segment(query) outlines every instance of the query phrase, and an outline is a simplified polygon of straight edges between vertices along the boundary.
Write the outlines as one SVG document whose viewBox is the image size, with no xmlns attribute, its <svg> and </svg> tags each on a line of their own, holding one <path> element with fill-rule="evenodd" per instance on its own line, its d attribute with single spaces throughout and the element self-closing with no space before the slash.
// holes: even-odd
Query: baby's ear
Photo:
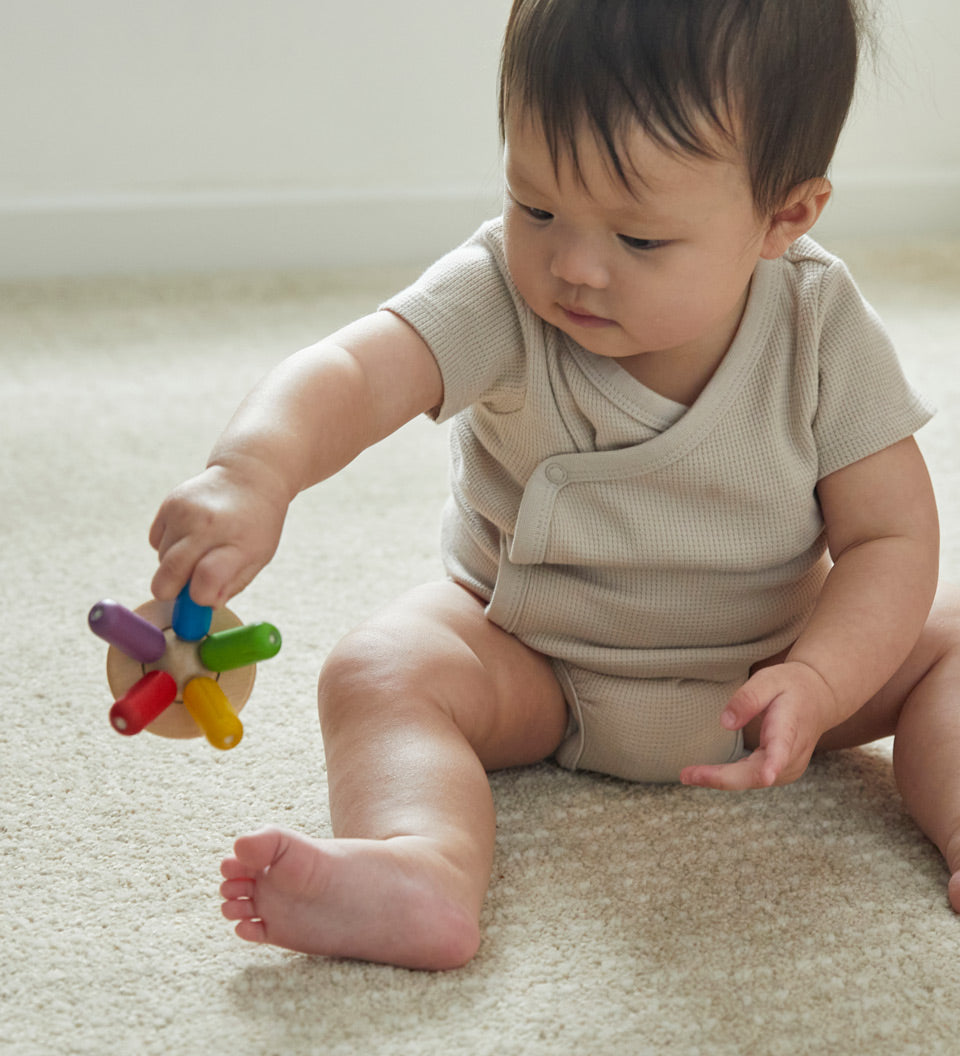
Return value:
<svg viewBox="0 0 960 1056">
<path fill-rule="evenodd" d="M 761 256 L 766 259 L 775 259 L 781 256 L 795 240 L 811 229 L 820 216 L 832 192 L 832 186 L 826 178 L 815 178 L 803 182 L 794 187 L 783 204 L 774 214 L 770 220 L 761 251 Z"/>
</svg>

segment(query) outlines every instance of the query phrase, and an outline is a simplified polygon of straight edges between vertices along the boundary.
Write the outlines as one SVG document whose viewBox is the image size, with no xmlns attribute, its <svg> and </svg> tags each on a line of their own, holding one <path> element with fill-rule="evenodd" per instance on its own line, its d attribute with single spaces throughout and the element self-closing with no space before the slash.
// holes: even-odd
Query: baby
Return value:
<svg viewBox="0 0 960 1056">
<path fill-rule="evenodd" d="M 248 941 L 426 969 L 459 967 L 475 955 L 494 848 L 495 818 L 487 771 L 545 760 L 631 779 L 741 790 L 795 782 L 816 750 L 855 746 L 895 733 L 894 769 L 907 807 L 948 861 L 951 904 L 960 911 L 960 727 L 957 606 L 938 599 L 938 521 L 930 481 L 913 436 L 932 412 L 905 381 L 884 331 L 840 262 L 807 237 L 832 192 L 825 174 L 853 93 L 860 31 L 853 0 L 514 0 L 503 49 L 500 102 L 506 185 L 504 212 L 380 310 L 284 361 L 242 404 L 201 473 L 166 498 L 150 532 L 160 560 L 152 590 L 169 600 L 189 578 L 198 604 L 223 605 L 272 559 L 290 501 L 418 414 L 452 421 L 452 495 L 443 522 L 446 580 L 411 591 L 336 645 L 320 674 L 319 701 L 335 839 L 321 840 L 274 828 L 241 837 L 222 865 L 224 913 Z"/>
</svg>

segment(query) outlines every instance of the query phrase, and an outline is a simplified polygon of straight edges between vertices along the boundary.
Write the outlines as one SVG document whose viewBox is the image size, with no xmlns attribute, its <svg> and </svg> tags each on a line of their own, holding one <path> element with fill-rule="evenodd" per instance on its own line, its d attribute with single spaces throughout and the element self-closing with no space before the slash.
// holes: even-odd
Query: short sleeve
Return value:
<svg viewBox="0 0 960 1056">
<path fill-rule="evenodd" d="M 514 411 L 522 404 L 525 372 L 521 315 L 525 309 L 508 276 L 502 249 L 501 222 L 495 220 L 483 226 L 472 238 L 429 268 L 414 284 L 381 305 L 402 318 L 417 331 L 432 351 L 440 369 L 444 386 L 444 400 L 432 415 L 441 422 L 481 400 L 495 411 Z"/>
<path fill-rule="evenodd" d="M 907 381 L 891 341 L 877 314 L 862 296 L 844 264 L 837 260 L 824 271 L 813 325 L 818 328 L 819 395 L 813 429 L 819 455 L 819 479 L 910 436 L 930 420 L 935 408 Z M 811 324 L 801 318 L 800 326 Z"/>
</svg>

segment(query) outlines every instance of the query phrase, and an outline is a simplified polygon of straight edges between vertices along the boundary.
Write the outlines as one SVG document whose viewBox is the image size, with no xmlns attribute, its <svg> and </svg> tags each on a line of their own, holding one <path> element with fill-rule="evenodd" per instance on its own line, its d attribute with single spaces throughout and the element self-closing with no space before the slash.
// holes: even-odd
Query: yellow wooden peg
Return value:
<svg viewBox="0 0 960 1056">
<path fill-rule="evenodd" d="M 227 697 L 215 679 L 200 676 L 190 680 L 183 689 L 183 703 L 193 719 L 202 730 L 208 741 L 216 748 L 226 750 L 233 748 L 240 742 L 243 732 L 242 723 L 234 711 Z"/>
</svg>

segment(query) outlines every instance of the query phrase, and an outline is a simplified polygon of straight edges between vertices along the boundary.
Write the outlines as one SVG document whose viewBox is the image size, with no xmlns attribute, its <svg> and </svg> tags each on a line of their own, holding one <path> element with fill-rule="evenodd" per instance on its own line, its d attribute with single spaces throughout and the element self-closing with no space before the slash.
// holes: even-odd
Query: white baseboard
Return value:
<svg viewBox="0 0 960 1056">
<path fill-rule="evenodd" d="M 500 208 L 497 194 L 455 190 L 397 194 L 288 192 L 115 196 L 93 199 L 0 201 L 0 279 L 109 274 L 135 274 L 232 270 L 327 268 L 428 263 L 459 243 Z"/>
<path fill-rule="evenodd" d="M 417 193 L 317 192 L 210 193 L 0 201 L 0 279 L 85 275 L 266 269 L 327 268 L 428 263 L 459 242 L 498 209 L 497 194 L 457 189 Z M 891 238 L 960 237 L 960 171 L 946 171 L 916 175 L 850 174 L 835 176 L 835 194 L 815 232 L 819 238 Z"/>
<path fill-rule="evenodd" d="M 910 240 L 953 238 L 960 236 L 960 169 L 941 169 L 924 171 L 882 172 L 837 172 L 832 175 L 834 193 L 813 234 L 819 238 L 849 238 L 871 240 Z"/>
</svg>

